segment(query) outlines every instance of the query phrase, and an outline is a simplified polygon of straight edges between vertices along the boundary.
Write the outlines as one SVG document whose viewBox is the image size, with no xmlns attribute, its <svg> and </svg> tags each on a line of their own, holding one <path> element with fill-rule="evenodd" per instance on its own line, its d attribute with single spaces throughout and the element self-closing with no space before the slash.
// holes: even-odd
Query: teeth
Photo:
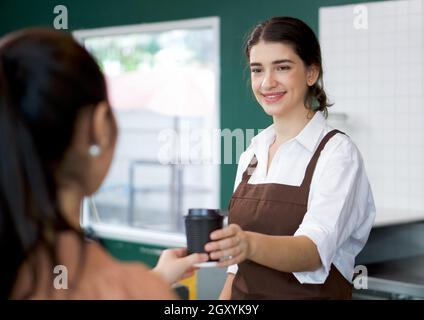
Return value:
<svg viewBox="0 0 424 320">
<path fill-rule="evenodd" d="M 265 95 L 266 98 L 275 98 L 280 97 L 280 96 L 285 94 L 285 92 L 282 92 L 284 93 L 273 95 Z"/>
<path fill-rule="evenodd" d="M 281 94 L 277 95 L 270 95 L 264 96 L 267 98 L 272 99 L 277 98 L 282 96 L 284 94 Z"/>
</svg>

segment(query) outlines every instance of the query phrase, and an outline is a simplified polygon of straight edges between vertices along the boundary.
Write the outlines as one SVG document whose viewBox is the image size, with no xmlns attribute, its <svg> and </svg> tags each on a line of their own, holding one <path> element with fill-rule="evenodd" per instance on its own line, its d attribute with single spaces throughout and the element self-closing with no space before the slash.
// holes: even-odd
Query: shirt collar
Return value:
<svg viewBox="0 0 424 320">
<path fill-rule="evenodd" d="M 324 129 L 326 125 L 326 120 L 321 112 L 316 112 L 314 116 L 302 130 L 295 138 L 302 145 L 312 153 L 315 149 L 321 136 L 321 134 Z"/>
<path fill-rule="evenodd" d="M 326 120 L 321 112 L 316 112 L 312 119 L 308 123 L 297 136 L 293 138 L 308 150 L 312 153 L 315 149 L 320 137 L 322 132 L 326 125 Z M 257 135 L 252 139 L 252 146 L 254 147 L 260 145 L 268 147 L 274 139 L 275 135 L 274 123 L 272 125 L 263 130 Z"/>
</svg>

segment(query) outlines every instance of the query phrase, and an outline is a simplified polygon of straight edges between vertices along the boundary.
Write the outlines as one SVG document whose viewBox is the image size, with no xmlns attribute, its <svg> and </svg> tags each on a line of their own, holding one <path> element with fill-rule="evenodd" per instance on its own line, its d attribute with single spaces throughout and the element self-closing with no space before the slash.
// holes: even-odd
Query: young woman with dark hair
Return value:
<svg viewBox="0 0 424 320">
<path fill-rule="evenodd" d="M 266 114 L 272 117 L 274 123 L 253 138 L 250 146 L 240 157 L 235 184 L 235 190 L 229 205 L 229 226 L 211 234 L 212 241 L 205 246 L 213 259 L 221 259 L 220 266 L 229 266 L 227 279 L 221 294 L 221 299 L 347 299 L 351 297 L 355 258 L 365 245 L 375 217 L 374 201 L 360 152 L 348 136 L 330 127 L 326 121 L 327 109 L 330 105 L 323 87 L 323 73 L 320 46 L 314 33 L 303 21 L 288 17 L 276 17 L 257 25 L 246 42 L 246 54 L 251 73 L 251 85 L 254 95 Z"/>
<path fill-rule="evenodd" d="M 171 249 L 164 252 L 153 271 L 139 263 L 122 263 L 110 256 L 97 242 L 86 241 L 79 225 L 80 208 L 83 197 L 93 194 L 100 186 L 108 171 L 113 156 L 117 135 L 117 126 L 108 101 L 105 80 L 98 66 L 88 52 L 68 34 L 48 29 L 30 29 L 8 35 L 0 41 L 0 244 L 2 257 L 0 298 L 69 299 L 171 299 L 176 298 L 169 285 L 193 272 L 195 263 L 207 261 L 208 255 L 194 254 L 187 257 L 185 249 Z M 54 268 L 60 264 L 68 268 L 68 290 L 54 289 Z"/>
</svg>

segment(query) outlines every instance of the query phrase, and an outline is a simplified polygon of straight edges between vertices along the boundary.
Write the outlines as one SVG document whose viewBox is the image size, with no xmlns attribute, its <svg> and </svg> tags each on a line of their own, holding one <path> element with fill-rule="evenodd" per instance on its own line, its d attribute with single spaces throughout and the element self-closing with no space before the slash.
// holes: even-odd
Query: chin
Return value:
<svg viewBox="0 0 424 320">
<path fill-rule="evenodd" d="M 281 106 L 262 104 L 262 107 L 266 114 L 270 116 L 280 116 L 285 114 L 290 110 L 284 106 Z"/>
</svg>

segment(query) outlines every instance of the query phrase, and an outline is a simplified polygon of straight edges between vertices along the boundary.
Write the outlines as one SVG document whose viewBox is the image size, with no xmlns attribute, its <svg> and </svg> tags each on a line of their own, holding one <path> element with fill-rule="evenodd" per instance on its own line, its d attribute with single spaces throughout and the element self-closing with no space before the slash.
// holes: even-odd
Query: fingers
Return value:
<svg viewBox="0 0 424 320">
<path fill-rule="evenodd" d="M 243 251 L 241 247 L 240 246 L 236 246 L 229 249 L 217 251 L 210 253 L 211 260 L 212 259 L 217 260 L 222 258 L 233 257 L 240 255 Z"/>
<path fill-rule="evenodd" d="M 245 260 L 243 254 L 240 254 L 236 256 L 231 256 L 231 258 L 224 260 L 219 261 L 217 267 L 222 268 L 227 267 L 231 265 L 238 264 L 243 261 Z"/>
<path fill-rule="evenodd" d="M 241 230 L 241 229 L 238 225 L 234 224 L 230 224 L 228 227 L 214 231 L 210 235 L 211 240 L 218 240 L 224 238 L 230 237 L 235 235 L 235 234 Z"/>
<path fill-rule="evenodd" d="M 231 265 L 240 263 L 246 259 L 248 252 L 248 240 L 244 231 L 237 224 L 232 224 L 226 228 L 216 231 L 211 234 L 211 239 L 216 241 L 209 242 L 205 246 L 205 250 L 210 253 L 211 260 L 219 260 L 218 267 L 226 267 Z"/>
<path fill-rule="evenodd" d="M 180 280 L 181 280 L 185 279 L 194 275 L 194 271 L 192 269 L 191 271 L 187 271 L 182 275 Z"/>
<path fill-rule="evenodd" d="M 212 240 L 218 240 L 216 241 L 212 241 L 205 245 L 205 250 L 209 252 L 212 251 L 221 250 L 235 246 L 237 246 L 241 242 L 242 234 L 242 230 L 237 224 L 232 224 L 226 228 L 212 232 L 210 236 Z"/>
<path fill-rule="evenodd" d="M 214 251 L 228 249 L 226 248 L 231 248 L 239 245 L 240 243 L 240 237 L 236 236 L 232 236 L 234 237 L 226 238 L 223 240 L 211 242 L 205 245 L 205 250 L 209 252 Z"/>
<path fill-rule="evenodd" d="M 209 260 L 209 255 L 205 253 L 194 253 L 190 255 L 183 258 L 181 259 L 184 260 L 187 266 L 191 266 L 197 263 L 200 263 L 205 262 Z"/>
<path fill-rule="evenodd" d="M 160 258 L 158 263 L 162 265 L 166 263 L 167 264 L 174 263 L 178 264 L 181 268 L 188 268 L 193 266 L 194 264 L 208 261 L 210 256 L 206 253 L 194 253 L 187 256 L 187 248 L 174 248 L 172 249 L 167 249 L 163 251 Z"/>
<path fill-rule="evenodd" d="M 173 253 L 176 257 L 180 258 L 181 257 L 185 257 L 187 254 L 187 248 L 175 248 L 171 249 L 164 250 L 166 251 L 168 250 Z"/>
</svg>

